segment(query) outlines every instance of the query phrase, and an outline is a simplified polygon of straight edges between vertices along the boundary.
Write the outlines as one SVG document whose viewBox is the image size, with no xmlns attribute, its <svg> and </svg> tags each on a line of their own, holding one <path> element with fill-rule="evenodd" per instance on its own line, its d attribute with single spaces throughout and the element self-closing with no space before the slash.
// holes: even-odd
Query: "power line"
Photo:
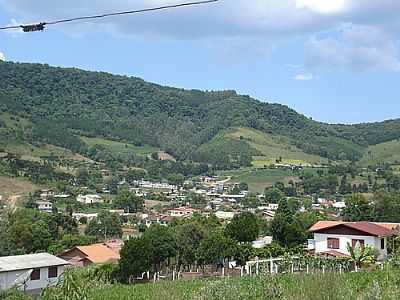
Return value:
<svg viewBox="0 0 400 300">
<path fill-rule="evenodd" d="M 174 8 L 206 4 L 217 2 L 220 0 L 208 0 L 206 1 L 189 2 L 185 3 L 149 8 L 137 10 L 126 11 L 111 13 L 97 15 L 77 17 L 68 19 L 65 19 L 47 22 L 43 22 L 35 24 L 0 27 L 0 30 L 21 29 L 25 32 L 39 31 L 43 31 L 46 25 L 54 25 L 62 23 L 66 23 L 70 22 L 86 20 L 96 19 L 108 17 L 119 16 L 124 15 L 141 13 L 155 11 L 164 10 Z"/>
</svg>

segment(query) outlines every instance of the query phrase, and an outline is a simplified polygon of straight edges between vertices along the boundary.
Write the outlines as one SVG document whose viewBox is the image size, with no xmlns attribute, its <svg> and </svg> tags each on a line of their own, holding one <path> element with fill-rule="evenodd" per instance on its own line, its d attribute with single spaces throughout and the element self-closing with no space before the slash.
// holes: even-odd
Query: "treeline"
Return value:
<svg viewBox="0 0 400 300">
<path fill-rule="evenodd" d="M 0 220 L 0 256 L 16 255 L 34 253 L 47 251 L 56 254 L 78 245 L 84 245 L 93 243 L 97 241 L 97 237 L 86 235 L 80 235 L 78 228 L 78 224 L 70 215 L 64 214 L 60 214 L 56 212 L 51 214 L 44 213 L 31 209 L 21 209 L 11 212 L 2 214 Z"/>
<path fill-rule="evenodd" d="M 44 65 L 1 62 L 0 67 L 0 111 L 16 114 L 33 121 L 35 125 L 34 133 L 43 140 L 52 141 L 60 145 L 66 144 L 70 149 L 79 150 L 81 143 L 65 132 L 70 130 L 90 136 L 99 136 L 129 142 L 136 145 L 147 144 L 161 148 L 180 160 L 197 159 L 203 162 L 230 161 L 222 167 L 234 167 L 237 163 L 245 165 L 251 152 L 245 151 L 246 155 L 233 155 L 229 148 L 229 143 L 222 145 L 222 154 L 216 158 L 214 152 L 200 147 L 213 139 L 221 130 L 233 127 L 249 127 L 268 133 L 286 136 L 293 144 L 309 153 L 317 154 L 334 160 L 343 159 L 354 160 L 360 158 L 365 146 L 390 140 L 400 137 L 400 122 L 396 121 L 349 126 L 341 125 L 329 125 L 313 121 L 299 114 L 285 106 L 259 102 L 247 96 L 241 96 L 232 91 L 216 92 L 203 92 L 195 90 L 185 90 L 159 86 L 136 78 L 70 69 L 55 68 Z M 55 135 L 52 128 L 59 132 Z M 65 134 L 66 140 L 60 139 Z"/>
</svg>

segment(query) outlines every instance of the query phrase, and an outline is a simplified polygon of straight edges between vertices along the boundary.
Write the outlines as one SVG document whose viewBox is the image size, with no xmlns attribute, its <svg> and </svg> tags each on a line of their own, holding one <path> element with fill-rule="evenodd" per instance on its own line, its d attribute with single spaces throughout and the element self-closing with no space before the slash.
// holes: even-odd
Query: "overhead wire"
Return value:
<svg viewBox="0 0 400 300">
<path fill-rule="evenodd" d="M 0 30 L 18 29 L 22 28 L 24 32 L 39 31 L 44 30 L 46 25 L 54 25 L 64 23 L 79 21 L 96 19 L 117 16 L 133 14 L 163 10 L 175 8 L 207 4 L 217 2 L 220 0 L 207 0 L 204 1 L 189 2 L 171 5 L 161 6 L 157 7 L 140 9 L 136 10 L 125 11 L 95 15 L 78 17 L 71 18 L 45 22 L 42 22 L 34 24 L 5 26 L 6 27 L 0 27 Z"/>
</svg>

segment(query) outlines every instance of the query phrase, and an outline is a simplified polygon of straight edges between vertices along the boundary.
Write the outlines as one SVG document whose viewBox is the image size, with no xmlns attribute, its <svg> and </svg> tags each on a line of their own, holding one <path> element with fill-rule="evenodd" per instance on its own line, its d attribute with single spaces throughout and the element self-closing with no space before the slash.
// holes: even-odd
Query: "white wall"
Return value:
<svg viewBox="0 0 400 300">
<path fill-rule="evenodd" d="M 319 253 L 324 252 L 331 250 L 335 250 L 342 253 L 349 255 L 350 254 L 347 249 L 347 244 L 352 244 L 352 239 L 365 240 L 365 245 L 369 245 L 379 251 L 378 261 L 379 260 L 386 258 L 387 254 L 387 241 L 385 237 L 385 249 L 381 250 L 381 238 L 377 237 L 369 236 L 342 235 L 330 234 L 326 234 L 314 233 L 315 247 L 315 253 Z M 339 238 L 339 249 L 328 249 L 327 244 L 327 238 Z"/>
<path fill-rule="evenodd" d="M 65 267 L 63 266 L 58 266 L 58 278 L 48 278 L 48 268 L 41 268 L 41 273 L 40 280 L 33 281 L 29 280 L 26 284 L 26 291 L 37 290 L 42 289 L 50 285 L 57 284 L 59 277 L 63 274 Z M 7 289 L 12 288 L 14 284 L 16 279 L 29 270 L 22 270 L 18 271 L 4 272 L 0 273 L 0 289 Z M 24 290 L 24 286 L 19 289 Z"/>
</svg>

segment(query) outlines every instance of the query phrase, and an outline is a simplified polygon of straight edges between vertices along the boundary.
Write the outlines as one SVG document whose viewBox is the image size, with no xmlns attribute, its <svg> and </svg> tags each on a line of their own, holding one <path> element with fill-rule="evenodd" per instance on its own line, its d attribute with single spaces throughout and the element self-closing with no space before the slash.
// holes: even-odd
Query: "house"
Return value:
<svg viewBox="0 0 400 300">
<path fill-rule="evenodd" d="M 55 194 L 53 190 L 49 189 L 45 189 L 41 190 L 40 198 L 44 200 L 49 199 L 47 198 L 52 198 Z"/>
<path fill-rule="evenodd" d="M 65 267 L 69 265 L 67 261 L 47 253 L 41 253 L 35 254 L 14 256 L 0 257 L 0 290 L 14 288 L 34 294 L 39 294 L 41 290 L 49 286 L 56 284 L 64 272 Z"/>
<path fill-rule="evenodd" d="M 52 202 L 48 201 L 36 201 L 37 209 L 43 212 L 52 212 L 53 206 Z"/>
<path fill-rule="evenodd" d="M 395 234 L 395 225 L 381 223 L 363 222 L 322 221 L 319 221 L 310 228 L 310 232 L 314 234 L 314 239 L 308 241 L 308 249 L 312 251 L 316 254 L 331 256 L 349 256 L 350 254 L 347 248 L 348 244 L 354 247 L 357 243 L 363 246 L 366 245 L 370 246 L 377 250 L 378 256 L 378 260 L 384 260 L 387 256 L 387 238 Z"/>
<path fill-rule="evenodd" d="M 90 195 L 90 194 L 88 195 L 78 195 L 76 200 L 79 202 L 86 204 L 101 203 L 103 203 L 102 197 L 98 195 L 94 194 Z"/>
<path fill-rule="evenodd" d="M 276 213 L 275 211 L 265 210 L 267 211 L 263 211 L 262 215 L 263 219 L 267 220 L 268 221 L 272 221 L 274 218 Z"/>
<path fill-rule="evenodd" d="M 174 219 L 170 216 L 168 215 L 150 214 L 152 215 L 144 214 L 142 216 L 142 224 L 143 224 L 147 227 L 149 227 L 154 224 L 158 224 L 162 226 L 168 226 L 171 222 Z"/>
<path fill-rule="evenodd" d="M 197 210 L 187 207 L 178 207 L 180 208 L 170 209 L 168 210 L 168 214 L 172 217 L 178 218 L 191 217 L 196 211 Z"/>
<path fill-rule="evenodd" d="M 215 215 L 218 219 L 227 220 L 232 220 L 235 215 L 235 213 L 233 212 L 217 211 L 215 214 Z"/>
<path fill-rule="evenodd" d="M 102 264 L 115 263 L 120 260 L 120 254 L 119 254 L 123 244 L 121 241 L 113 241 L 109 242 L 100 244 L 96 244 L 85 246 L 77 246 L 59 255 L 59 257 L 67 261 L 72 265 L 78 267 L 83 267 L 94 264 Z"/>
<path fill-rule="evenodd" d="M 264 236 L 252 242 L 252 247 L 256 249 L 261 249 L 272 243 L 273 239 L 273 237 L 271 236 Z"/>
<path fill-rule="evenodd" d="M 78 213 L 73 213 L 72 216 L 75 220 L 79 221 L 83 218 L 86 218 L 88 222 L 89 221 L 93 221 L 92 220 L 97 218 L 98 217 L 98 213 L 90 213 L 92 214 L 86 213 L 82 213 L 76 212 Z"/>
</svg>

